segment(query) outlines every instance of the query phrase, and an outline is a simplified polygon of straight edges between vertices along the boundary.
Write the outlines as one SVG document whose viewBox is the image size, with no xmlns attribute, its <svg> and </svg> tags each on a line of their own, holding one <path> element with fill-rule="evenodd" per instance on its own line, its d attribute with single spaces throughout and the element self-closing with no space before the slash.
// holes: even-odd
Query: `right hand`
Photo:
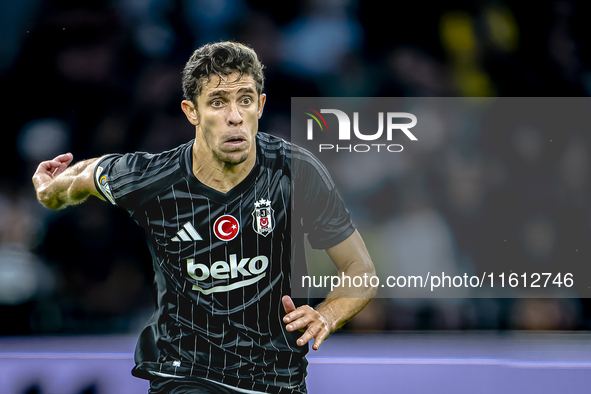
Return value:
<svg viewBox="0 0 591 394">
<path fill-rule="evenodd" d="M 311 340 L 314 339 L 313 349 L 317 351 L 323 342 L 330 334 L 333 331 L 329 322 L 325 316 L 317 310 L 307 305 L 303 305 L 298 308 L 296 308 L 292 299 L 287 295 L 282 297 L 283 306 L 286 313 L 282 321 L 287 324 L 286 329 L 289 332 L 297 330 L 305 332 L 296 342 L 299 346 L 303 346 Z"/>
<path fill-rule="evenodd" d="M 63 172 L 64 172 L 73 159 L 73 155 L 71 153 L 67 153 L 58 156 L 52 160 L 41 162 L 32 178 L 33 183 L 37 193 L 47 188 L 56 177 Z"/>
</svg>

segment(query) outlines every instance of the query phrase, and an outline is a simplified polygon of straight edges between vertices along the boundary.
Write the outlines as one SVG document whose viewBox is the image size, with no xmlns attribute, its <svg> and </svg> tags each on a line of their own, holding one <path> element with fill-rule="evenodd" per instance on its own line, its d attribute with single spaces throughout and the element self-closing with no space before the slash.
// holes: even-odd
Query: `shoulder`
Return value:
<svg viewBox="0 0 591 394">
<path fill-rule="evenodd" d="M 257 132 L 256 139 L 257 147 L 264 157 L 275 158 L 281 156 L 291 157 L 292 144 L 289 142 L 279 137 L 267 133 L 261 132 Z"/>
<path fill-rule="evenodd" d="M 193 143 L 192 141 L 173 149 L 155 154 L 144 152 L 138 152 L 123 154 L 114 154 L 103 157 L 98 164 L 100 166 L 110 166 L 110 178 L 113 182 L 120 177 L 144 176 L 148 173 L 154 175 L 178 168 L 183 164 L 184 160 L 182 160 L 183 156 L 191 147 Z"/>
<path fill-rule="evenodd" d="M 108 155 L 100 159 L 96 167 L 95 176 L 99 190 L 105 190 L 116 199 L 122 201 L 125 196 L 141 194 L 143 199 L 152 195 L 158 191 L 169 186 L 185 176 L 188 159 L 193 140 L 174 149 L 156 154 L 141 152 Z"/>
<path fill-rule="evenodd" d="M 311 180 L 316 180 L 320 181 L 329 189 L 334 188 L 334 183 L 327 169 L 317 157 L 309 151 L 297 145 L 275 136 L 260 131 L 257 135 L 257 147 L 259 151 L 259 159 L 264 167 L 273 167 L 279 165 L 276 163 L 286 163 L 296 181 L 300 180 L 310 184 L 316 184 Z"/>
<path fill-rule="evenodd" d="M 282 138 L 263 132 L 258 132 L 256 137 L 257 143 L 257 147 L 264 158 L 269 158 L 273 159 L 281 157 L 284 157 L 291 160 L 293 158 L 295 162 L 302 161 L 310 164 L 314 166 L 323 167 L 319 160 L 310 152 L 307 150 Z"/>
</svg>

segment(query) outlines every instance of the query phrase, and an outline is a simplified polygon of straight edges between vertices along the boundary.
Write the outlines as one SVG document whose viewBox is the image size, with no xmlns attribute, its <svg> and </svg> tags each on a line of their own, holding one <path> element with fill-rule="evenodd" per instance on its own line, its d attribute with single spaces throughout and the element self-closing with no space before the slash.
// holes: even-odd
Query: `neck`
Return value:
<svg viewBox="0 0 591 394">
<path fill-rule="evenodd" d="M 226 193 L 236 186 L 248 176 L 256 163 L 256 145 L 245 161 L 239 164 L 228 164 L 220 161 L 215 157 L 211 151 L 205 152 L 205 149 L 200 149 L 196 141 L 192 150 L 192 169 L 193 173 L 198 180 L 205 185 L 219 192 Z"/>
</svg>

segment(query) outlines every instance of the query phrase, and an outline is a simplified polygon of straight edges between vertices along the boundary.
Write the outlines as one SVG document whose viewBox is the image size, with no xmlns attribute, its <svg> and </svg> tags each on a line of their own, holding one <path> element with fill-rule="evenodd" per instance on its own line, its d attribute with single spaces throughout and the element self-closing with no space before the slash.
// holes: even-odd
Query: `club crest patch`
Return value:
<svg viewBox="0 0 591 394">
<path fill-rule="evenodd" d="M 253 220 L 253 228 L 255 232 L 266 237 L 270 233 L 272 232 L 275 226 L 274 211 L 271 207 L 271 200 L 262 199 L 254 203 L 256 209 L 252 212 Z"/>
</svg>

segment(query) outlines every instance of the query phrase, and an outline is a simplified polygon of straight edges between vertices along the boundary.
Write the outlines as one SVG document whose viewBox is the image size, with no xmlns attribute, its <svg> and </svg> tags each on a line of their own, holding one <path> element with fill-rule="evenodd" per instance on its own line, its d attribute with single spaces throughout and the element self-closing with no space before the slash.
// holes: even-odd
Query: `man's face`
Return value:
<svg viewBox="0 0 591 394">
<path fill-rule="evenodd" d="M 239 74 L 238 72 L 220 78 L 214 75 L 208 80 L 204 78 L 201 94 L 196 98 L 197 108 L 187 101 L 183 101 L 183 109 L 189 119 L 197 128 L 197 136 L 198 149 L 204 149 L 211 152 L 213 160 L 229 165 L 237 165 L 248 159 L 255 149 L 255 138 L 258 128 L 258 120 L 262 114 L 265 101 L 265 95 L 257 95 L 255 80 L 249 75 L 244 75 L 238 80 Z"/>
</svg>

